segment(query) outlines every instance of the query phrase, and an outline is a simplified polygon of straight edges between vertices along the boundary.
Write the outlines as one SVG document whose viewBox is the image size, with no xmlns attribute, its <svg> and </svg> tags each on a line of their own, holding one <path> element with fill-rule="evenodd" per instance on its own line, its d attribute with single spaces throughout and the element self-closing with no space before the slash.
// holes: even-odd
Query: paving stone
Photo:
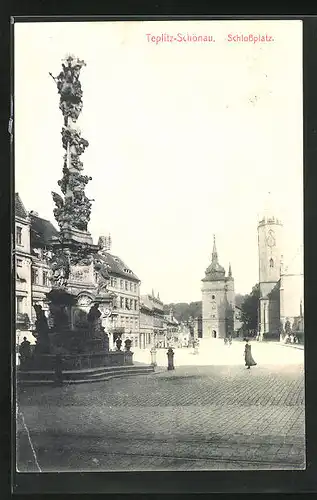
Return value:
<svg viewBox="0 0 317 500">
<path fill-rule="evenodd" d="M 211 469 L 221 470 L 285 468 L 296 469 L 302 468 L 305 460 L 304 422 L 304 381 L 302 364 L 262 366 L 249 373 L 240 366 L 180 366 L 173 372 L 161 371 L 155 374 L 88 384 L 58 387 L 29 387 L 19 391 L 19 403 L 29 430 L 42 470 L 145 470 L 170 469 L 176 470 Z M 23 427 L 18 425 L 21 466 L 27 470 L 31 469 Z M 91 462 L 94 457 L 98 462 Z"/>
</svg>

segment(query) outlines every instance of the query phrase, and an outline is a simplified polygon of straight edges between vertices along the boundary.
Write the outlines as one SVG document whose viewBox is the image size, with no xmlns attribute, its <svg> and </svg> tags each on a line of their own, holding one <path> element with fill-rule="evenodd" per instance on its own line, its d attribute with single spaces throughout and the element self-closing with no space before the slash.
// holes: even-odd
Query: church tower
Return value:
<svg viewBox="0 0 317 500">
<path fill-rule="evenodd" d="M 228 276 L 226 276 L 225 269 L 219 264 L 215 236 L 214 237 L 212 259 L 211 263 L 205 272 L 205 276 L 202 280 L 202 339 L 221 338 L 225 338 L 228 334 L 233 332 L 234 324 L 234 305 L 235 301 L 234 286 L 234 280 L 232 274 L 231 265 L 229 264 Z"/>
<path fill-rule="evenodd" d="M 266 210 L 258 223 L 258 245 L 259 267 L 259 286 L 260 290 L 259 311 L 259 330 L 261 339 L 268 338 L 272 339 L 274 338 L 279 339 L 280 317 L 280 280 L 282 263 L 282 237 L 283 227 L 282 222 L 273 215 L 273 212 L 270 201 Z"/>
</svg>

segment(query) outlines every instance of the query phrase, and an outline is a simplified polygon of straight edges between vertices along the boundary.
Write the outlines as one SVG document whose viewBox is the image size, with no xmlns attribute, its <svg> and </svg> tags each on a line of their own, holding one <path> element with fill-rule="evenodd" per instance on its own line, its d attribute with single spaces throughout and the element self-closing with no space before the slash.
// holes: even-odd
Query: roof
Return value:
<svg viewBox="0 0 317 500">
<path fill-rule="evenodd" d="M 25 208 L 19 195 L 19 193 L 15 193 L 15 216 L 23 219 L 27 219 L 28 218 L 28 214 Z"/>
<path fill-rule="evenodd" d="M 31 212 L 30 214 L 31 222 L 31 246 L 36 248 L 49 245 L 50 241 L 54 236 L 56 237 L 60 234 L 50 221 L 41 218 Z"/>
<path fill-rule="evenodd" d="M 214 236 L 213 248 L 212 257 L 212 261 L 210 265 L 208 267 L 205 272 L 205 278 L 201 281 L 207 281 L 224 280 L 225 278 L 225 269 L 219 264 L 218 259 L 218 255 L 216 245 L 215 234 Z"/>
<path fill-rule="evenodd" d="M 148 295 L 142 295 L 140 299 L 140 303 L 142 309 L 143 308 L 150 310 L 153 310 L 153 303 Z"/>
<path fill-rule="evenodd" d="M 99 257 L 108 264 L 109 268 L 108 269 L 109 273 L 112 273 L 124 278 L 129 279 L 136 281 L 140 281 L 139 279 L 125 263 L 118 257 L 107 252 L 99 253 Z"/>
</svg>

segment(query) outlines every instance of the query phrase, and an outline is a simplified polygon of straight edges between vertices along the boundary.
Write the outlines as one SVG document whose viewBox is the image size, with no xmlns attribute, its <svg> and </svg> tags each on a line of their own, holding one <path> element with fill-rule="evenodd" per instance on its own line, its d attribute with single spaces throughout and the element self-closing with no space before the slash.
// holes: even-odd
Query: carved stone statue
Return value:
<svg viewBox="0 0 317 500">
<path fill-rule="evenodd" d="M 95 303 L 90 309 L 87 316 L 87 320 L 89 324 L 89 329 L 90 333 L 93 337 L 95 336 L 99 337 L 101 333 L 102 334 L 103 330 L 101 322 L 101 317 L 102 313 L 99 309 L 99 304 Z"/>
<path fill-rule="evenodd" d="M 51 319 L 53 324 L 52 329 L 54 331 L 60 333 L 69 329 L 69 317 L 67 311 L 66 306 L 62 304 L 51 303 L 49 307 L 50 311 Z"/>
<path fill-rule="evenodd" d="M 36 335 L 35 335 L 37 339 L 35 352 L 48 353 L 50 352 L 49 329 L 47 319 L 41 305 L 37 304 L 33 306 L 36 314 L 35 329 Z"/>
<path fill-rule="evenodd" d="M 82 154 L 89 145 L 88 141 L 80 136 L 80 134 L 78 130 L 67 127 L 63 127 L 61 132 L 62 136 L 62 141 L 63 147 L 67 150 L 69 145 L 72 154 L 76 154 L 78 156 Z"/>
<path fill-rule="evenodd" d="M 68 56 L 64 61 L 62 65 L 62 70 L 59 75 L 55 78 L 51 75 L 56 82 L 58 91 L 60 95 L 60 108 L 64 116 L 64 121 L 66 126 L 69 117 L 74 121 L 76 121 L 82 109 L 83 104 L 82 99 L 82 91 L 80 81 L 79 82 L 80 70 L 86 63 L 72 56 Z"/>
<path fill-rule="evenodd" d="M 68 282 L 70 274 L 70 265 L 69 256 L 61 250 L 55 252 L 51 259 L 52 278 L 51 279 L 53 286 L 58 288 L 62 288 L 66 286 Z"/>
<path fill-rule="evenodd" d="M 97 258 L 94 263 L 94 269 L 97 273 L 97 294 L 98 294 L 102 291 L 106 291 L 109 284 L 110 278 L 107 268 L 106 264 L 100 259 Z"/>
</svg>

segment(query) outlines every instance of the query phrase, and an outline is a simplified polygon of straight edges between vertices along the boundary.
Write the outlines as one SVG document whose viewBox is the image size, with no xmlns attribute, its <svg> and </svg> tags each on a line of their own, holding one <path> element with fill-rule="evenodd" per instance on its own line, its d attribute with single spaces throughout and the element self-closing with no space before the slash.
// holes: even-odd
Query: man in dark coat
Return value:
<svg viewBox="0 0 317 500">
<path fill-rule="evenodd" d="M 246 365 L 247 369 L 250 369 L 251 366 L 255 366 L 257 364 L 254 360 L 252 356 L 251 349 L 251 344 L 250 346 L 249 341 L 247 338 L 244 352 L 245 362 L 245 367 Z"/>
</svg>

